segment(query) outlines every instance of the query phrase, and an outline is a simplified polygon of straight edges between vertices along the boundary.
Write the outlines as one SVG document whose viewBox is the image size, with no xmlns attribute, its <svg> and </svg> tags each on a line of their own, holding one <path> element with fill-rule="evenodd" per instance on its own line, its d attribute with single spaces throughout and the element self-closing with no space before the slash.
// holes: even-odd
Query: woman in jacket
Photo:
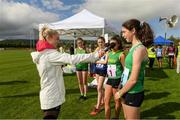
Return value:
<svg viewBox="0 0 180 120">
<path fill-rule="evenodd" d="M 59 35 L 57 31 L 50 29 L 46 27 L 43 27 L 40 32 L 39 40 L 36 46 L 37 51 L 31 53 L 32 59 L 33 57 L 33 62 L 36 64 L 38 72 L 39 72 L 41 89 L 40 92 L 40 100 L 41 108 L 44 114 L 44 119 L 57 119 L 60 109 L 61 105 L 65 102 L 65 90 L 63 76 L 63 72 L 61 68 L 62 65 L 69 64 L 76 64 L 82 62 L 94 62 L 100 58 L 103 54 L 103 52 L 102 52 L 98 54 L 90 54 L 72 55 L 65 53 L 59 53 L 56 48 L 57 45 L 59 41 Z"/>
</svg>

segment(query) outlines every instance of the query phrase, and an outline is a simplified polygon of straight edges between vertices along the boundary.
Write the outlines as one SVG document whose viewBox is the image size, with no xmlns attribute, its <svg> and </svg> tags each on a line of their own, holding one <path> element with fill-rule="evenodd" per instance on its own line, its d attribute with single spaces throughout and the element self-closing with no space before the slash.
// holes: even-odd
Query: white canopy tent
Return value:
<svg viewBox="0 0 180 120">
<path fill-rule="evenodd" d="M 85 9 L 80 12 L 68 18 L 61 21 L 56 22 L 52 23 L 49 23 L 39 24 L 39 29 L 40 29 L 45 25 L 52 29 L 57 30 L 60 32 L 61 36 L 67 36 L 65 37 L 71 36 L 69 37 L 74 37 L 75 40 L 75 37 L 82 37 L 86 36 L 91 37 L 95 37 L 103 35 L 106 33 L 110 34 L 108 35 L 118 34 L 118 31 L 104 18 L 98 16 L 92 13 Z"/>
</svg>

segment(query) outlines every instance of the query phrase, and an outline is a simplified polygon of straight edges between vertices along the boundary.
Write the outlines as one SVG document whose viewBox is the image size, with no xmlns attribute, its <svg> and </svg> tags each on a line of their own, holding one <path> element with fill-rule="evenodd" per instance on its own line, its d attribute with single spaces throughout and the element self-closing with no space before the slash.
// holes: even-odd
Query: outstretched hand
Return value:
<svg viewBox="0 0 180 120">
<path fill-rule="evenodd" d="M 103 50 L 98 53 L 99 58 L 100 58 L 105 55 L 106 52 Z"/>
</svg>

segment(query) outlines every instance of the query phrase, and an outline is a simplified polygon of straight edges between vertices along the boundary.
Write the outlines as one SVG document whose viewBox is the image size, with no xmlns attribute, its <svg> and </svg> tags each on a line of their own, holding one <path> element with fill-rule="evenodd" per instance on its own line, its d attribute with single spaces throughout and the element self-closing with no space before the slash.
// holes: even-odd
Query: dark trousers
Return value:
<svg viewBox="0 0 180 120">
<path fill-rule="evenodd" d="M 153 68 L 153 63 L 154 65 L 155 58 L 149 58 L 150 62 L 149 60 L 149 68 L 153 69 L 151 68 Z"/>
<path fill-rule="evenodd" d="M 61 107 L 62 106 L 58 106 L 50 109 L 44 110 L 43 111 L 44 114 L 43 119 L 45 120 L 49 119 L 54 120 L 56 120 L 58 117 Z"/>
</svg>

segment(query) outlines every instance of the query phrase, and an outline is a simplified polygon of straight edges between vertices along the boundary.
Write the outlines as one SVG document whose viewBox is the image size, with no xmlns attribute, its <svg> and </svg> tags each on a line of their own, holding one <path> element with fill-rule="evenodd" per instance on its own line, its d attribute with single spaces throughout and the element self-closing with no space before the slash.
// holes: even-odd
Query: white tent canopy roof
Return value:
<svg viewBox="0 0 180 120">
<path fill-rule="evenodd" d="M 92 34 L 89 36 L 98 36 L 98 32 L 101 35 L 105 33 L 109 33 L 109 34 L 114 33 L 118 33 L 118 32 L 108 21 L 103 18 L 93 14 L 94 13 L 89 12 L 89 11 L 85 9 L 80 12 L 64 20 L 52 23 L 40 24 L 39 23 L 39 28 L 41 28 L 45 25 L 52 29 L 58 30 L 64 35 L 71 34 L 75 32 L 78 35 L 76 36 L 80 35 L 80 36 L 84 35 L 88 36 L 86 35 Z M 102 33 L 103 31 L 104 33 Z"/>
<path fill-rule="evenodd" d="M 55 28 L 53 29 L 73 29 L 88 28 L 104 28 L 104 18 L 102 18 L 93 14 L 86 10 L 85 10 L 81 11 L 81 12 L 74 15 L 62 21 L 58 22 L 56 22 L 49 25 L 51 25 Z"/>
</svg>

